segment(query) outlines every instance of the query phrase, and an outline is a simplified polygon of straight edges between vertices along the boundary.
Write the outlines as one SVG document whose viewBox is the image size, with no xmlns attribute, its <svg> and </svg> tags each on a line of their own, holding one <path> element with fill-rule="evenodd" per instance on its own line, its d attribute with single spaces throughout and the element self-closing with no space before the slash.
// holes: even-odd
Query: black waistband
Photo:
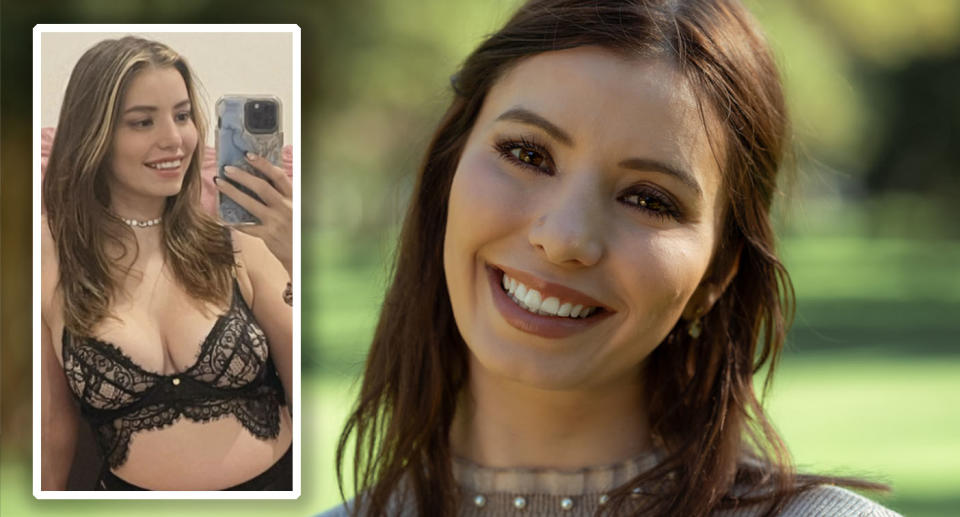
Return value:
<svg viewBox="0 0 960 517">
<path fill-rule="evenodd" d="M 221 490 L 228 491 L 292 491 L 292 444 L 283 456 L 268 469 L 252 479 L 231 487 Z M 132 484 L 118 477 L 105 465 L 98 480 L 96 490 L 101 491 L 144 491 L 149 490 Z"/>
</svg>

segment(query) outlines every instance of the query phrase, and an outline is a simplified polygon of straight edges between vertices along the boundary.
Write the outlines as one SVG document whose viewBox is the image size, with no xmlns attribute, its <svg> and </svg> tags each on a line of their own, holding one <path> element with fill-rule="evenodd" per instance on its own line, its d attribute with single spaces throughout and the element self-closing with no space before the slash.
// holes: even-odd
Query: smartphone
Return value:
<svg viewBox="0 0 960 517">
<path fill-rule="evenodd" d="M 217 122 L 216 148 L 218 181 L 227 181 L 245 193 L 262 202 L 255 193 L 224 175 L 224 166 L 231 165 L 269 181 L 266 176 L 250 165 L 244 158 L 245 153 L 251 152 L 265 158 L 275 165 L 280 167 L 282 158 L 283 136 L 281 129 L 281 103 L 277 97 L 266 95 L 229 95 L 219 98 L 216 104 Z M 218 208 L 221 219 L 228 225 L 253 225 L 260 224 L 259 219 L 226 195 L 218 193 Z"/>
</svg>

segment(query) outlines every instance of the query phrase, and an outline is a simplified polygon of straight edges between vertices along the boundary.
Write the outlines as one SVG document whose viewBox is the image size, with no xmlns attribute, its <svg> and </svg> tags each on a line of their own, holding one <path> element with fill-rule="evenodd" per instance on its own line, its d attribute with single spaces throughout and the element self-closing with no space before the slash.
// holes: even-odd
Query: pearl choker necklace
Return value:
<svg viewBox="0 0 960 517">
<path fill-rule="evenodd" d="M 134 227 L 144 228 L 154 226 L 158 224 L 162 221 L 162 216 L 154 219 L 142 221 L 141 220 L 131 219 L 120 217 L 123 222 L 129 226 Z"/>
</svg>

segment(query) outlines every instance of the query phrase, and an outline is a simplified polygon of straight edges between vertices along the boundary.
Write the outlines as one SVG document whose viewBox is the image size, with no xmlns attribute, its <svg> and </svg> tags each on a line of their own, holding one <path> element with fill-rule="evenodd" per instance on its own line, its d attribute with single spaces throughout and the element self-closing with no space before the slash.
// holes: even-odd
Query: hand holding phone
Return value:
<svg viewBox="0 0 960 517">
<path fill-rule="evenodd" d="M 264 203 L 263 199 L 240 182 L 238 177 L 232 178 L 226 173 L 226 167 L 233 167 L 269 181 L 266 175 L 243 158 L 248 152 L 264 158 L 274 166 L 280 166 L 284 134 L 280 130 L 280 100 L 271 96 L 228 95 L 220 98 L 216 103 L 217 121 L 216 149 L 217 155 L 217 177 L 259 202 Z M 261 224 L 260 219 L 248 209 L 249 203 L 237 196 L 225 195 L 221 192 L 218 202 L 219 215 L 224 222 L 231 225 L 250 225 Z"/>
<path fill-rule="evenodd" d="M 218 123 L 217 146 L 217 175 L 214 180 L 219 192 L 219 212 L 224 222 L 247 234 L 260 238 L 292 277 L 292 245 L 293 185 L 281 166 L 282 133 L 277 130 L 279 123 L 279 102 L 262 97 L 253 98 L 236 96 L 223 98 L 217 103 Z M 274 102 L 272 109 L 268 101 Z"/>
</svg>

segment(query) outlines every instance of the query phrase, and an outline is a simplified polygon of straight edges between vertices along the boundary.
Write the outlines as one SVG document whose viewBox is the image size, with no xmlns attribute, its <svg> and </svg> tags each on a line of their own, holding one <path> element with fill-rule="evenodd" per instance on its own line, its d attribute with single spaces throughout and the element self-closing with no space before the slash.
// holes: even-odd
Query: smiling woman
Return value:
<svg viewBox="0 0 960 517">
<path fill-rule="evenodd" d="M 115 210 L 119 213 L 134 213 L 146 203 L 177 194 L 181 188 L 186 167 L 197 145 L 198 132 L 192 118 L 191 102 L 182 76 L 175 68 L 151 68 L 141 71 L 131 83 L 121 110 L 121 116 L 115 135 L 110 167 L 112 173 L 107 179 L 113 204 L 128 204 Z M 143 167 L 151 168 L 154 174 L 144 174 Z"/>
<path fill-rule="evenodd" d="M 545 389 L 619 389 L 645 357 L 665 338 L 687 305 L 689 313 L 718 296 L 724 284 L 701 284 L 720 233 L 720 177 L 693 94 L 670 63 L 659 60 L 629 60 L 601 47 L 590 46 L 534 55 L 507 72 L 489 91 L 454 174 L 444 244 L 444 265 L 454 316 L 472 354 L 471 379 L 479 384 L 486 371 Z M 639 453 L 640 442 L 631 442 L 631 450 L 611 451 L 599 459 L 604 463 Z M 514 304 L 501 286 L 502 276 L 517 279 Z M 562 460 L 576 466 L 579 448 L 568 452 Z M 560 302 L 571 307 L 565 318 L 559 315 Z"/>
<path fill-rule="evenodd" d="M 291 417 L 287 404 L 292 380 L 291 306 L 282 293 L 290 278 L 290 184 L 284 172 L 258 156 L 249 161 L 266 175 L 278 201 L 258 208 L 272 215 L 263 220 L 287 222 L 270 228 L 273 245 L 223 226 L 200 207 L 200 169 L 206 124 L 194 77 L 184 58 L 162 43 L 127 36 L 97 43 L 80 58 L 69 79 L 43 183 L 44 218 L 41 223 L 41 490 L 65 490 L 81 421 L 91 425 L 103 464 L 96 483 L 96 490 L 292 490 Z M 251 197 L 237 202 L 256 203 Z"/>
<path fill-rule="evenodd" d="M 744 516 L 895 515 L 871 501 L 836 486 L 883 488 L 865 481 L 797 474 L 753 390 L 753 373 L 777 360 L 789 319 L 792 296 L 789 279 L 776 254 L 769 213 L 790 137 L 780 81 L 770 53 L 751 16 L 737 0 L 531 0 L 468 57 L 452 81 L 455 95 L 428 148 L 400 240 L 396 270 L 371 347 L 359 399 L 341 437 L 337 460 L 343 487 L 346 459 L 352 459 L 357 499 L 327 515 L 567 515 Z"/>
</svg>

